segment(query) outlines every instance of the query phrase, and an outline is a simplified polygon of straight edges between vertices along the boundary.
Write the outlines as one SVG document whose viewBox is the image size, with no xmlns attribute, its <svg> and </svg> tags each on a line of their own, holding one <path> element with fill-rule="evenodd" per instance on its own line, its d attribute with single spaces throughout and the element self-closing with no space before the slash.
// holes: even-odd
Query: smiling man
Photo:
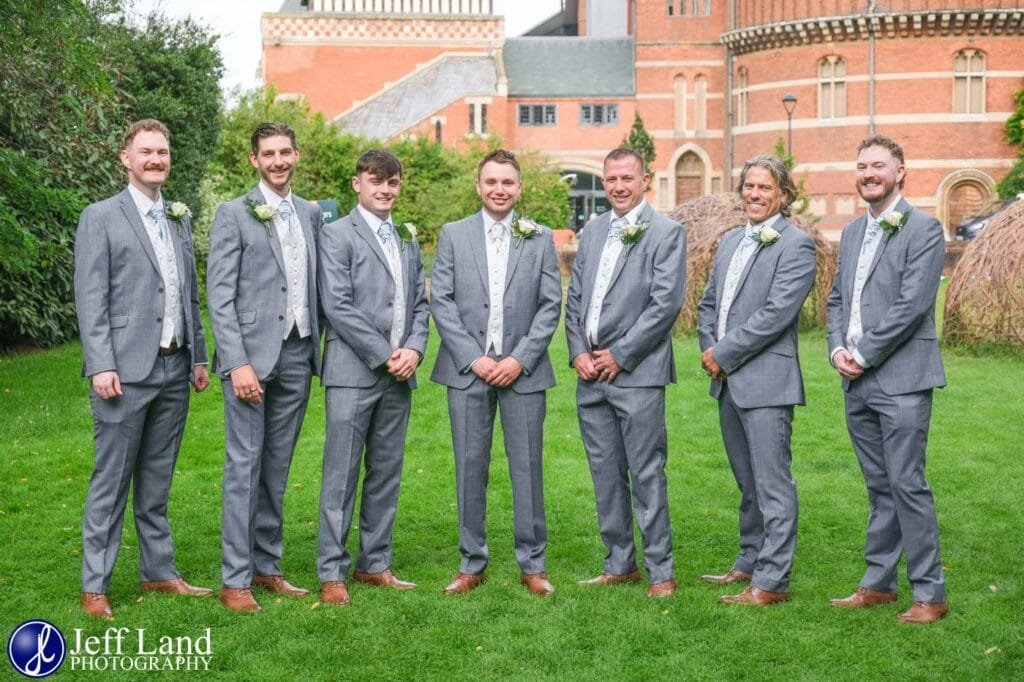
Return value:
<svg viewBox="0 0 1024 682">
<path fill-rule="evenodd" d="M 594 484 L 600 534 L 606 549 L 603 573 L 583 584 L 604 585 L 639 581 L 634 538 L 632 504 L 643 541 L 643 554 L 649 581 L 648 597 L 666 597 L 676 592 L 665 471 L 668 453 L 665 419 L 665 386 L 676 379 L 670 332 L 684 301 L 686 267 L 686 230 L 679 224 L 657 214 L 643 198 L 650 180 L 642 157 L 631 149 L 619 148 L 608 153 L 603 165 L 603 187 L 613 210 L 590 221 L 584 229 L 570 279 L 564 320 L 571 364 L 578 374 L 577 401 L 579 424 Z"/>
<path fill-rule="evenodd" d="M 86 614 L 107 619 L 114 617 L 106 595 L 120 545 L 122 524 L 130 485 L 139 547 L 139 570 L 142 590 L 197 596 L 211 596 L 213 590 L 188 585 L 177 572 L 167 512 L 169 492 L 189 406 L 189 380 L 197 393 L 207 388 L 206 349 L 199 309 L 199 296 L 188 208 L 181 204 L 167 203 L 160 192 L 172 168 L 168 127 L 153 118 L 132 123 L 123 136 L 120 158 L 127 173 L 128 187 L 116 196 L 88 206 L 81 215 L 75 241 L 74 293 L 84 359 L 82 374 L 90 379 L 95 455 L 83 520 L 82 581 L 81 605 Z"/>
<path fill-rule="evenodd" d="M 398 579 L 392 571 L 392 539 L 415 374 L 427 344 L 429 311 L 419 245 L 411 225 L 396 226 L 391 212 L 402 186 L 402 163 L 388 151 L 369 150 L 358 159 L 352 184 L 359 202 L 348 215 L 324 227 L 319 246 L 319 283 L 322 306 L 327 322 L 322 382 L 326 389 L 326 427 L 319 515 L 318 566 L 322 602 L 342 606 L 350 604 L 347 582 L 351 560 L 346 544 L 352 521 L 361 465 L 365 462 L 359 525 L 359 550 L 353 574 L 355 581 L 377 587 L 404 590 L 414 589 L 416 584 Z"/>
<path fill-rule="evenodd" d="M 307 406 L 312 375 L 319 372 L 319 329 L 316 281 L 316 243 L 322 220 L 319 206 L 292 194 L 290 181 L 300 158 L 293 129 L 282 123 L 264 123 L 252 133 L 249 159 L 261 178 L 252 192 L 218 207 L 211 233 L 207 275 L 208 306 L 216 343 L 215 368 L 222 379 L 227 450 L 223 475 L 222 550 L 222 603 L 232 611 L 251 612 L 260 610 L 250 588 L 255 583 L 278 595 L 305 596 L 309 591 L 292 585 L 284 578 L 280 563 L 283 551 L 283 502 L 289 469 Z"/>
<path fill-rule="evenodd" d="M 889 137 L 875 134 L 858 145 L 856 188 L 868 206 L 867 214 L 852 221 L 843 229 L 838 256 L 838 269 L 828 303 L 828 339 L 831 361 L 842 379 L 848 431 L 866 483 L 870 507 L 865 552 L 867 568 L 855 593 L 846 598 L 831 600 L 832 605 L 847 608 L 863 608 L 897 601 L 898 560 L 906 552 L 908 576 L 915 602 L 898 620 L 911 623 L 931 623 L 944 617 L 948 610 L 933 495 L 925 477 L 926 447 L 930 422 L 933 388 L 945 386 L 945 375 L 937 339 L 935 304 L 944 261 L 946 238 L 937 219 L 911 207 L 900 194 L 906 178 L 903 149 Z"/>
<path fill-rule="evenodd" d="M 480 212 L 441 228 L 431 283 L 431 311 L 442 343 L 431 379 L 446 386 L 455 458 L 461 564 L 454 580 L 443 590 L 447 594 L 465 594 L 483 583 L 489 556 L 485 532 L 487 486 L 495 412 L 500 410 L 513 496 L 515 555 L 521 571 L 521 581 L 530 592 L 544 597 L 555 590 L 546 577 L 546 525 L 543 494 L 542 459 L 543 424 L 546 412 L 546 390 L 556 384 L 547 349 L 560 317 L 561 283 L 551 232 L 532 223 L 513 211 L 522 192 L 519 164 L 512 153 L 499 149 L 488 154 L 479 164 L 476 189 L 484 206 Z"/>
<path fill-rule="evenodd" d="M 722 602 L 761 606 L 787 601 L 796 538 L 798 509 L 796 487 L 791 472 L 791 439 L 794 405 L 804 404 L 804 391 L 797 349 L 799 313 L 815 279 L 816 259 L 814 240 L 787 220 L 797 193 L 787 166 L 775 156 L 758 156 L 744 164 L 738 186 L 748 223 L 729 232 L 721 239 L 704 296 L 698 307 L 698 331 L 703 368 L 711 379 L 710 395 L 718 401 L 720 427 L 728 459 L 741 494 L 739 509 L 740 551 L 725 575 L 703 575 L 700 579 L 717 585 L 751 581 L 752 585 L 739 594 L 723 596 Z"/>
</svg>

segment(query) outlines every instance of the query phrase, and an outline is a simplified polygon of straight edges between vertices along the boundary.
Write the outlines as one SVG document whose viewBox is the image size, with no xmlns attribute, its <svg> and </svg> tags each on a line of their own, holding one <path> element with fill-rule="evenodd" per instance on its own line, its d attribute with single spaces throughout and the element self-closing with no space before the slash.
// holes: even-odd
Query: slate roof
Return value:
<svg viewBox="0 0 1024 682">
<path fill-rule="evenodd" d="M 508 82 L 508 96 L 549 97 L 622 97 L 635 95 L 633 38 L 542 37 L 507 38 L 504 45 L 504 64 Z"/>
<path fill-rule="evenodd" d="M 443 109 L 451 103 L 472 95 L 493 95 L 497 93 L 497 71 L 493 57 L 486 55 L 474 56 L 447 56 L 416 72 L 336 119 L 336 123 L 347 131 L 378 140 L 388 139 Z"/>
</svg>

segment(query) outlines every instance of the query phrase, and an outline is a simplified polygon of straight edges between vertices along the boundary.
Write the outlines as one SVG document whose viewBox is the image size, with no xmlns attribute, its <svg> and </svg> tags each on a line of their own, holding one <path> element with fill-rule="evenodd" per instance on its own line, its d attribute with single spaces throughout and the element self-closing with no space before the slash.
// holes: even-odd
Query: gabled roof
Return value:
<svg viewBox="0 0 1024 682">
<path fill-rule="evenodd" d="M 634 68 L 635 66 L 633 38 L 543 37 L 520 37 L 507 39 L 504 45 L 504 64 L 508 82 L 508 96 L 555 97 L 616 97 L 633 96 L 635 92 Z"/>
</svg>

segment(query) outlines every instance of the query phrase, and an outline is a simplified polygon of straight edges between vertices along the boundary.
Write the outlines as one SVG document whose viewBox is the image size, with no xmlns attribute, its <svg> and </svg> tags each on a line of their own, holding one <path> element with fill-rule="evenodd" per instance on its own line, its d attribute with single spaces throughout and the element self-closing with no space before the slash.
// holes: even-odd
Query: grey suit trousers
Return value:
<svg viewBox="0 0 1024 682">
<path fill-rule="evenodd" d="M 515 557 L 523 573 L 531 574 L 545 571 L 547 537 L 543 490 L 542 440 L 546 406 L 546 391 L 519 393 L 511 388 L 496 388 L 477 378 L 466 389 L 448 388 L 448 403 L 455 458 L 460 547 L 462 558 L 459 571 L 476 575 L 486 568 L 489 556 L 485 528 L 487 488 L 495 412 L 500 411 L 513 500 Z"/>
<path fill-rule="evenodd" d="M 234 588 L 250 587 L 253 575 L 282 575 L 280 562 L 283 551 L 283 502 L 290 465 L 304 418 L 310 392 L 314 345 L 312 338 L 283 341 L 277 363 L 262 383 L 265 392 L 260 404 L 254 405 L 240 400 L 234 393 L 230 377 L 222 381 L 226 436 L 226 457 L 223 474 L 222 541 L 222 580 L 224 586 Z"/>
<path fill-rule="evenodd" d="M 665 468 L 667 461 L 667 436 L 665 424 L 665 387 L 623 387 L 605 383 L 579 381 L 577 388 L 578 418 L 595 490 L 600 534 L 607 550 L 604 562 L 604 572 L 619 575 L 636 570 L 632 507 L 642 536 L 644 561 L 651 584 L 673 578 L 672 536 L 668 507 Z"/>
<path fill-rule="evenodd" d="M 798 505 L 796 486 L 790 470 L 792 457 L 790 448 L 793 413 L 793 405 L 745 409 L 737 406 L 725 381 L 719 399 L 719 413 L 722 436 L 731 467 L 741 493 L 739 513 L 740 549 L 732 568 L 752 575 L 752 586 L 772 592 L 787 592 L 797 536 Z"/>
<path fill-rule="evenodd" d="M 361 465 L 365 462 L 359 524 L 359 552 L 355 565 L 356 571 L 374 573 L 388 569 L 392 562 L 392 531 L 396 515 L 407 427 L 411 408 L 411 389 L 407 381 L 396 381 L 390 374 L 382 373 L 377 382 L 368 388 L 327 386 L 326 391 L 326 438 L 323 456 L 323 471 L 320 497 L 317 571 L 321 582 L 347 580 L 352 560 L 346 545 L 352 521 Z"/>
<path fill-rule="evenodd" d="M 898 561 L 905 548 L 907 556 L 907 570 L 915 601 L 946 602 L 945 579 L 940 557 L 937 521 L 932 493 L 925 477 L 926 444 L 932 404 L 932 389 L 899 395 L 888 395 L 880 389 L 874 370 L 868 369 L 858 380 L 851 382 L 845 398 L 847 426 L 867 487 L 870 506 L 865 553 L 867 569 L 859 585 L 876 590 L 896 593 Z"/>
<path fill-rule="evenodd" d="M 130 484 L 134 483 L 133 506 L 140 557 L 140 580 L 148 582 L 180 577 L 174 563 L 173 543 L 167 517 L 168 497 L 189 405 L 189 355 L 184 351 L 171 356 L 157 358 L 148 376 L 142 382 L 122 384 L 123 395 L 105 401 L 90 391 L 94 427 L 95 459 L 87 496 L 83 524 L 82 592 L 106 594 L 120 545 L 124 514 Z"/>
</svg>

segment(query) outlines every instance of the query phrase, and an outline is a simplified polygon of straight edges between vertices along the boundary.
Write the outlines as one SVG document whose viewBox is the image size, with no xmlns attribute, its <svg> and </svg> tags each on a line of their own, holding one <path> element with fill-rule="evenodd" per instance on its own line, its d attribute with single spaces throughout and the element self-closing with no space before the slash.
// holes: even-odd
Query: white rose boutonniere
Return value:
<svg viewBox="0 0 1024 682">
<path fill-rule="evenodd" d="M 519 248 L 523 240 L 532 238 L 540 232 L 540 227 L 533 221 L 524 217 L 516 215 L 513 219 L 510 225 L 510 231 L 512 235 L 516 240 L 515 244 L 515 248 Z"/>
<path fill-rule="evenodd" d="M 417 230 L 414 224 L 410 222 L 405 222 L 395 226 L 395 229 L 401 241 L 401 251 L 405 249 L 406 245 L 417 239 Z"/>
<path fill-rule="evenodd" d="M 907 214 L 896 211 L 887 211 L 880 216 L 879 224 L 883 231 L 890 237 L 900 230 L 906 224 Z"/>
<path fill-rule="evenodd" d="M 645 221 L 641 221 L 633 224 L 628 224 L 620 228 L 619 238 L 624 247 L 624 257 L 627 257 L 631 249 L 640 239 L 649 227 L 649 223 Z"/>
<path fill-rule="evenodd" d="M 252 199 L 246 198 L 245 203 L 249 212 L 254 218 L 263 223 L 267 231 L 268 236 L 272 235 L 272 220 L 278 214 L 270 204 L 258 202 Z"/>
<path fill-rule="evenodd" d="M 175 201 L 168 204 L 165 209 L 165 214 L 176 222 L 178 236 L 182 237 L 182 222 L 184 218 L 191 218 L 192 214 L 191 210 L 185 203 Z"/>
<path fill-rule="evenodd" d="M 770 226 L 763 226 L 753 233 L 753 239 L 762 246 L 770 245 L 776 242 L 780 237 L 780 233 Z"/>
</svg>

